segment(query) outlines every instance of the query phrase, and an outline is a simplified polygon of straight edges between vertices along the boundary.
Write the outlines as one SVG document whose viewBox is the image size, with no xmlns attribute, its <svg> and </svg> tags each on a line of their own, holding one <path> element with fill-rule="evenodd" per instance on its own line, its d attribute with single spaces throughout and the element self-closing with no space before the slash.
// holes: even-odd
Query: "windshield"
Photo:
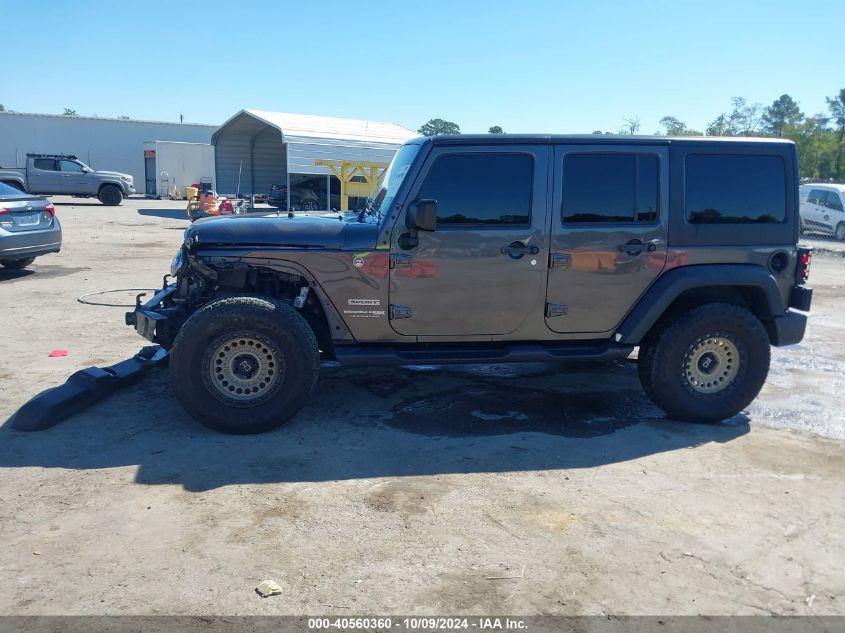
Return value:
<svg viewBox="0 0 845 633">
<path fill-rule="evenodd" d="M 385 215 L 392 205 L 397 192 L 419 149 L 419 145 L 413 144 L 406 144 L 400 148 L 383 174 L 377 192 L 370 202 L 370 207 L 380 219 Z"/>
</svg>

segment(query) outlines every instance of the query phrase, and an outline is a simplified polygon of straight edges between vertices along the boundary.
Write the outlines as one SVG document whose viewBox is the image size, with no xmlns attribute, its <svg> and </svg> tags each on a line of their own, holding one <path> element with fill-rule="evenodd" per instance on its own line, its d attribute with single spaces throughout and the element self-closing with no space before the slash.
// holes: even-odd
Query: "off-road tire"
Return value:
<svg viewBox="0 0 845 633">
<path fill-rule="evenodd" d="M 0 261 L 0 264 L 4 267 L 11 270 L 20 270 L 25 268 L 30 265 L 35 261 L 36 257 L 31 257 L 27 258 L 10 260 L 4 260 Z"/>
<path fill-rule="evenodd" d="M 107 206 L 117 206 L 121 204 L 123 200 L 123 193 L 119 186 L 108 184 L 101 187 L 98 193 L 98 198 L 101 203 Z"/>
<path fill-rule="evenodd" d="M 178 400 L 192 417 L 211 429 L 230 434 L 256 434 L 276 428 L 294 416 L 306 402 L 315 388 L 319 372 L 319 354 L 317 342 L 312 330 L 303 317 L 288 303 L 264 297 L 241 296 L 215 300 L 196 311 L 185 323 L 176 337 L 170 355 L 170 367 L 173 387 Z M 271 387 L 251 401 L 243 401 L 248 395 L 229 398 L 220 392 L 222 375 L 212 368 L 227 338 L 243 343 L 253 341 L 259 351 L 256 357 L 274 360 L 275 377 Z M 232 361 L 232 372 L 238 358 Z"/>
<path fill-rule="evenodd" d="M 652 401 L 672 418 L 692 422 L 715 422 L 733 417 L 754 400 L 766 380 L 770 362 L 770 343 L 765 329 L 758 319 L 744 307 L 722 303 L 710 303 L 682 312 L 656 328 L 642 343 L 638 361 L 640 381 L 645 392 Z M 731 378 L 725 386 L 714 386 L 715 392 L 703 394 L 688 378 L 689 354 L 709 341 L 726 341 L 734 350 Z"/>
<path fill-rule="evenodd" d="M 845 241 L 845 222 L 841 222 L 836 226 L 834 235 L 837 240 L 841 241 Z"/>
</svg>

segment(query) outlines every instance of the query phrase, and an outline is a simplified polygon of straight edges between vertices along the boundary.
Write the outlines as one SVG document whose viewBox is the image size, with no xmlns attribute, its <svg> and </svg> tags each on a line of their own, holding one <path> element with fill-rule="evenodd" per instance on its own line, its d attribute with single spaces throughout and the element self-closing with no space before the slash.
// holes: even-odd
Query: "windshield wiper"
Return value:
<svg viewBox="0 0 845 633">
<path fill-rule="evenodd" d="M 379 223 L 381 219 L 381 215 L 380 208 L 374 207 L 374 198 L 368 197 L 365 202 L 364 206 L 358 214 L 358 222 L 363 224 L 366 215 L 373 215 Z"/>
</svg>

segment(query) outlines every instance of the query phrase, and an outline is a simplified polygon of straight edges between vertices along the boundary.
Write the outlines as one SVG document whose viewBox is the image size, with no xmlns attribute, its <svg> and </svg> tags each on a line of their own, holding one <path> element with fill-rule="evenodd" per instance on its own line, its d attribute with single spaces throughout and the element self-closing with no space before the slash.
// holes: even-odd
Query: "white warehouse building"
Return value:
<svg viewBox="0 0 845 633">
<path fill-rule="evenodd" d="M 252 110 L 241 110 L 222 125 L 211 137 L 215 152 L 216 174 L 215 182 L 217 190 L 224 195 L 249 194 L 267 195 L 273 185 L 284 187 L 288 195 L 287 207 L 300 209 L 303 200 L 312 200 L 316 209 L 341 208 L 341 184 L 335 173 L 342 163 L 374 166 L 387 164 L 401 145 L 419 134 L 396 124 L 363 120 Z"/>
<path fill-rule="evenodd" d="M 0 113 L 0 167 L 24 167 L 27 153 L 72 154 L 95 170 L 123 172 L 133 176 L 137 193 L 160 197 L 175 187 L 184 195 L 184 187 L 208 176 L 219 193 L 232 196 L 236 194 L 266 196 L 274 185 L 283 192 L 284 204 L 289 208 L 339 208 L 357 196 L 369 195 L 366 190 L 404 142 L 419 135 L 415 132 L 392 123 L 343 118 L 251 110 L 240 111 L 220 126 L 106 118 L 6 112 Z"/>
<path fill-rule="evenodd" d="M 208 144 L 217 126 L 123 119 L 4 112 L 0 114 L 0 167 L 25 167 L 27 153 L 44 153 L 73 154 L 95 170 L 116 171 L 132 175 L 139 194 L 145 192 L 145 173 L 144 142 L 149 141 L 176 141 Z"/>
</svg>

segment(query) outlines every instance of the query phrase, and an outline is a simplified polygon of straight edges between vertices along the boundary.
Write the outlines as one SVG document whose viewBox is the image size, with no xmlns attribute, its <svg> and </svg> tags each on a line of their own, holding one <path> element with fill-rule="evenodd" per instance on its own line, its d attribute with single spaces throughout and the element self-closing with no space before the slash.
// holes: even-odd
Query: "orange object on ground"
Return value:
<svg viewBox="0 0 845 633">
<path fill-rule="evenodd" d="M 205 215 L 220 215 L 219 206 L 219 201 L 217 195 L 213 192 L 202 192 L 199 197 L 199 208 Z"/>
</svg>

